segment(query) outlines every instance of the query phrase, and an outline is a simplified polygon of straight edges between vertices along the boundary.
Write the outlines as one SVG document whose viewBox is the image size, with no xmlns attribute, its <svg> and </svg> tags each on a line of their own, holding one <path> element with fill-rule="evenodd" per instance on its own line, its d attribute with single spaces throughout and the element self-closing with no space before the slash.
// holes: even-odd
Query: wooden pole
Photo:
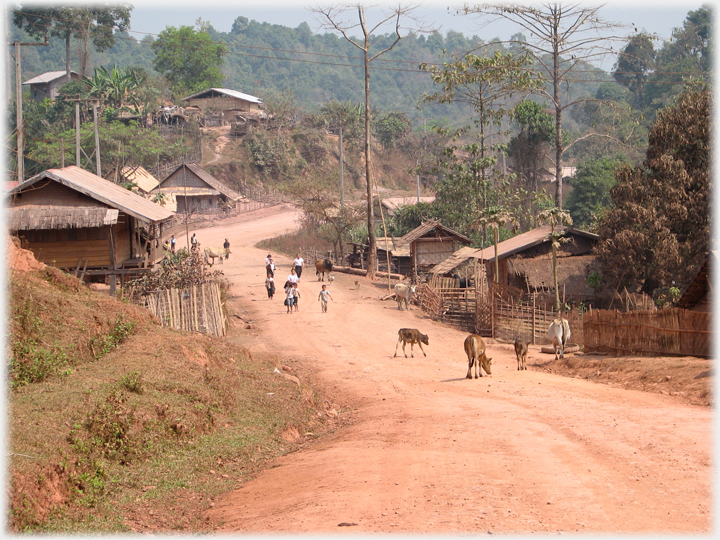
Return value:
<svg viewBox="0 0 720 540">
<path fill-rule="evenodd" d="M 22 107 L 22 93 L 20 44 L 19 40 L 14 42 L 15 62 L 15 80 L 16 102 L 16 112 L 17 156 L 17 174 L 18 182 L 22 183 L 24 179 L 24 133 Z"/>
<path fill-rule="evenodd" d="M 92 104 L 93 110 L 94 133 L 95 141 L 96 165 L 96 172 L 97 176 L 102 176 L 101 169 L 100 146 L 99 139 L 97 108 L 98 102 L 94 100 Z"/>
<path fill-rule="evenodd" d="M 75 107 L 75 116 L 76 138 L 76 161 L 75 166 L 80 167 L 81 166 L 80 153 L 80 103 L 77 99 Z"/>
</svg>

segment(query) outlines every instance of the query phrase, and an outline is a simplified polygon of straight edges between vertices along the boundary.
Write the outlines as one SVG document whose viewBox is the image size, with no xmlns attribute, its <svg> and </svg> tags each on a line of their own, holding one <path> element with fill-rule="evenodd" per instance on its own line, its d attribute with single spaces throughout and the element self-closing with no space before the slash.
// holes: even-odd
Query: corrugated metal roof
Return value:
<svg viewBox="0 0 720 540">
<path fill-rule="evenodd" d="M 44 179 L 52 180 L 86 195 L 111 207 L 116 208 L 141 221 L 151 223 L 164 221 L 173 217 L 172 212 L 124 188 L 76 166 L 71 166 L 61 169 L 49 169 L 31 178 L 9 191 L 7 195 L 11 197 Z"/>
<path fill-rule="evenodd" d="M 254 96 L 250 95 L 237 91 L 228 89 L 218 88 L 210 88 L 184 98 L 180 101 L 184 101 L 192 99 L 201 97 L 203 94 L 214 91 L 218 93 L 241 99 L 245 101 L 261 104 L 262 100 Z"/>
<path fill-rule="evenodd" d="M 162 184 L 179 170 L 183 167 L 185 167 L 201 180 L 216 190 L 230 199 L 236 201 L 243 198 L 243 195 L 235 191 L 216 179 L 209 173 L 196 164 L 182 164 L 176 168 L 173 172 L 169 174 L 167 178 L 161 182 L 159 186 L 152 191 L 162 191 L 166 189 L 162 187 Z M 173 191 L 180 196 L 183 193 L 179 191 Z"/>
<path fill-rule="evenodd" d="M 66 75 L 66 70 L 60 71 L 52 71 L 44 73 L 40 75 L 22 83 L 23 85 L 34 84 L 40 84 L 47 83 L 60 78 Z M 71 74 L 78 75 L 78 72 L 71 71 Z"/>
<path fill-rule="evenodd" d="M 451 229 L 443 225 L 439 222 L 435 220 L 431 220 L 422 224 L 402 237 L 396 244 L 400 246 L 411 243 L 434 229 L 441 231 L 448 236 L 457 238 L 459 240 L 464 243 L 470 244 L 472 241 L 467 237 L 458 232 Z"/>
<path fill-rule="evenodd" d="M 148 193 L 158 186 L 159 182 L 154 176 L 141 166 L 135 167 L 123 167 L 120 174 L 127 180 L 136 184 L 144 192 Z"/>
<path fill-rule="evenodd" d="M 498 258 L 500 259 L 508 257 L 526 249 L 540 244 L 548 240 L 548 237 L 552 230 L 550 225 L 544 225 L 542 226 L 509 239 L 498 243 Z M 483 259 L 487 261 L 494 261 L 495 257 L 494 246 L 490 246 L 482 250 L 480 250 L 472 257 Z M 595 234 L 570 227 L 564 227 L 563 230 L 568 233 L 586 237 L 594 240 L 598 240 L 599 236 Z"/>
</svg>

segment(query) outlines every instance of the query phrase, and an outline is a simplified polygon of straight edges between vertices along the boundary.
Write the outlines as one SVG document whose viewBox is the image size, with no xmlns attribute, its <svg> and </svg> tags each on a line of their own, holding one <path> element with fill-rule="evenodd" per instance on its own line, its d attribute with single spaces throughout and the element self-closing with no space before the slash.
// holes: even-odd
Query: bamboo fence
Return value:
<svg viewBox="0 0 720 540">
<path fill-rule="evenodd" d="M 223 309 L 219 284 L 215 282 L 199 284 L 186 289 L 163 289 L 144 297 L 144 306 L 158 318 L 163 326 L 191 332 L 198 332 L 218 336 L 226 335 L 227 321 Z"/>
<path fill-rule="evenodd" d="M 655 312 L 647 311 L 635 311 L 626 313 L 604 310 L 595 310 L 585 314 L 583 321 L 586 350 L 609 352 L 619 355 L 628 355 L 655 356 L 670 355 L 711 357 L 711 326 L 710 313 L 698 312 L 677 308 L 672 308 Z"/>
</svg>

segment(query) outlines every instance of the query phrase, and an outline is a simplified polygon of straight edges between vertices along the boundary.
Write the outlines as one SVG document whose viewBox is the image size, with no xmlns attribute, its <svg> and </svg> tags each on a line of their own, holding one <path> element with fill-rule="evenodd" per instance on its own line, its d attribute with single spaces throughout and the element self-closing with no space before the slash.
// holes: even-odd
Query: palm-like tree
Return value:
<svg viewBox="0 0 720 540">
<path fill-rule="evenodd" d="M 137 113 L 140 106 L 140 101 L 136 93 L 140 86 L 140 81 L 135 71 L 129 68 L 124 70 L 115 66 L 109 71 L 105 67 L 101 66 L 96 68 L 92 78 L 84 76 L 82 81 L 89 87 L 90 95 L 104 98 L 106 105 L 114 108 L 118 110 L 130 110 Z"/>
<path fill-rule="evenodd" d="M 482 226 L 491 227 L 494 231 L 494 256 L 495 263 L 494 280 L 497 284 L 499 280 L 498 246 L 499 236 L 499 228 L 504 226 L 510 224 L 514 233 L 519 229 L 519 221 L 506 207 L 500 206 L 490 206 L 480 211 L 480 216 L 474 220 L 471 226 L 475 228 Z"/>
<path fill-rule="evenodd" d="M 572 241 L 572 239 L 564 236 L 564 230 L 555 231 L 556 227 L 560 227 L 561 230 L 564 225 L 572 225 L 573 222 L 570 213 L 557 207 L 553 207 L 542 211 L 538 216 L 539 220 L 551 226 L 551 231 L 548 237 L 550 239 L 552 247 L 553 273 L 555 296 L 555 310 L 557 315 L 561 314 L 558 283 L 557 270 L 557 250 L 561 244 Z"/>
</svg>

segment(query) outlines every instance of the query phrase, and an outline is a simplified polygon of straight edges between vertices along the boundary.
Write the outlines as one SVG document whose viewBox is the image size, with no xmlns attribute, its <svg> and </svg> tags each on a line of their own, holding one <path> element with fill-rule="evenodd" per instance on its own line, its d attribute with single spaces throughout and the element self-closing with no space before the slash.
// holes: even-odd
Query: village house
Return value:
<svg viewBox="0 0 720 540">
<path fill-rule="evenodd" d="M 552 264 L 552 250 L 549 237 L 552 227 L 545 225 L 498 243 L 497 250 L 499 284 L 520 294 L 526 293 L 530 294 L 539 293 L 550 298 L 550 293 L 554 294 L 554 284 Z M 560 229 L 570 241 L 562 244 L 557 252 L 558 284 L 561 299 L 565 297 L 569 301 L 592 301 L 597 293 L 587 282 L 587 275 L 598 267 L 592 251 L 599 238 L 596 234 L 569 227 L 564 227 Z M 433 269 L 434 276 L 457 276 L 462 277 L 472 270 L 475 260 L 484 263 L 488 281 L 494 281 L 495 269 L 495 246 L 490 246 L 484 249 L 463 248 Z"/>
<path fill-rule="evenodd" d="M 162 257 L 163 224 L 174 216 L 172 212 L 120 186 L 76 166 L 71 166 L 60 169 L 49 169 L 25 181 L 6 193 L 8 229 L 20 238 L 22 248 L 32 251 L 36 259 L 46 264 L 67 270 L 81 268 L 86 275 L 112 276 L 111 290 L 114 284 L 114 277 L 145 271 Z"/>
<path fill-rule="evenodd" d="M 435 219 L 422 224 L 399 239 L 394 246 L 399 249 L 409 244 L 409 254 L 413 272 L 420 273 L 428 271 L 435 265 L 442 262 L 454 253 L 462 244 L 466 245 L 472 242 L 470 238 L 443 225 Z"/>
<path fill-rule="evenodd" d="M 233 90 L 220 88 L 211 88 L 181 99 L 189 107 L 198 107 L 203 117 L 203 126 L 228 124 L 249 116 L 264 116 L 262 99 Z"/>
<path fill-rule="evenodd" d="M 64 70 L 60 71 L 50 71 L 28 80 L 23 83 L 23 85 L 30 85 L 31 99 L 38 101 L 48 98 L 53 101 L 57 98 L 59 88 L 68 83 L 67 72 Z M 80 80 L 80 75 L 74 71 L 70 71 L 70 80 Z"/>
<path fill-rule="evenodd" d="M 164 194 L 177 200 L 177 213 L 188 213 L 218 209 L 232 206 L 244 197 L 215 178 L 209 173 L 196 164 L 181 164 L 150 193 L 155 194 Z"/>
</svg>

